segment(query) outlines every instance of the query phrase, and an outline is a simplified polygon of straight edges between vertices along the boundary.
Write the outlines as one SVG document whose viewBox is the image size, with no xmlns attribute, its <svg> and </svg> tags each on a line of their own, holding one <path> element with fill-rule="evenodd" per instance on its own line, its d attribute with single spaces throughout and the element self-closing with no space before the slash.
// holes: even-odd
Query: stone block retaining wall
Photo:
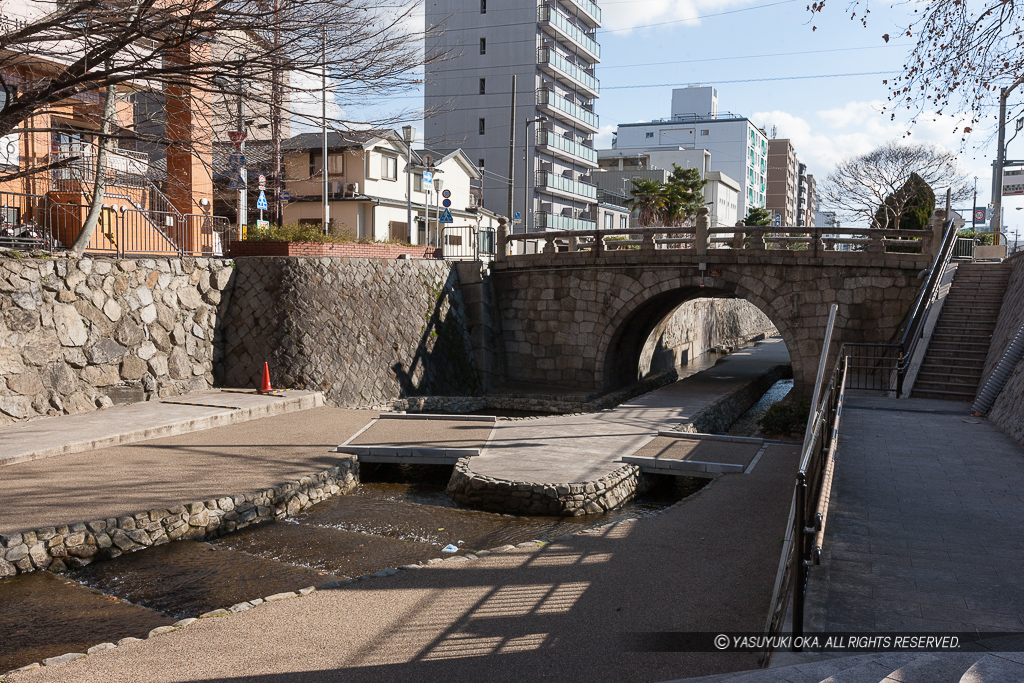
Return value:
<svg viewBox="0 0 1024 683">
<path fill-rule="evenodd" d="M 370 244 L 348 243 L 342 244 L 322 243 L 284 242 L 258 241 L 236 241 L 230 243 L 228 251 L 231 257 L 263 256 L 268 257 L 306 257 L 383 258 L 392 259 L 404 256 L 415 258 L 442 258 L 441 249 L 428 246 L 407 246 L 392 244 Z"/>
<path fill-rule="evenodd" d="M 717 299 L 707 298 L 689 301 L 681 305 L 653 331 L 648 339 L 640 359 L 640 375 L 667 370 L 687 363 L 716 347 L 736 346 L 756 337 L 777 335 L 778 331 L 765 314 L 748 302 L 740 299 Z"/>
<path fill-rule="evenodd" d="M 236 279 L 224 329 L 225 349 L 223 385 L 252 386 L 259 381 L 264 361 L 269 362 L 272 381 L 287 388 L 321 390 L 330 404 L 357 407 L 384 404 L 403 397 L 435 394 L 473 395 L 480 389 L 458 278 L 452 263 L 441 260 L 398 260 L 321 258 L 244 258 L 236 260 Z"/>
<path fill-rule="evenodd" d="M 447 487 L 447 494 L 455 501 L 475 508 L 497 512 L 527 515 L 577 516 L 588 514 L 598 514 L 615 509 L 641 492 L 644 481 L 639 468 L 633 465 L 626 465 L 592 482 L 576 483 L 542 484 L 501 480 L 473 473 L 470 468 L 472 458 L 463 458 L 457 464 Z"/>
<path fill-rule="evenodd" d="M 233 272 L 229 261 L 199 258 L 118 260 L 103 258 L 0 258 L 0 425 L 39 416 L 75 413 L 156 396 L 167 397 L 212 386 L 217 355 L 216 338 L 222 298 L 231 285 Z"/>
<path fill-rule="evenodd" d="M 983 388 L 986 382 L 1024 322 L 1024 252 L 1009 257 L 1006 262 L 1010 264 L 1010 276 L 990 348 L 979 389 Z M 988 414 L 988 419 L 1023 446 L 1024 444 L 1024 367 L 1024 362 L 1017 365 Z"/>
<path fill-rule="evenodd" d="M 124 553 L 177 540 L 216 537 L 259 522 L 289 517 L 335 495 L 350 491 L 357 484 L 358 464 L 354 458 L 343 458 L 337 467 L 291 482 L 256 492 L 182 504 L 168 509 L 157 509 L 119 517 L 43 528 L 29 531 L 0 534 L 0 578 L 39 569 L 55 571 L 84 566 L 96 560 L 117 557 Z"/>
</svg>

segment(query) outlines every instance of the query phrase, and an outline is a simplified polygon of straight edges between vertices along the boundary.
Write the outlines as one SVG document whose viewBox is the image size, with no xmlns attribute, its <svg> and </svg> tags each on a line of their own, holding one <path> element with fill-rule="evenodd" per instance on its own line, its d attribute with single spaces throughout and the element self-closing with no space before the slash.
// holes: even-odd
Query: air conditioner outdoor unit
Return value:
<svg viewBox="0 0 1024 683">
<path fill-rule="evenodd" d="M 346 187 L 346 193 L 351 196 L 359 195 L 359 183 L 349 183 Z"/>
</svg>

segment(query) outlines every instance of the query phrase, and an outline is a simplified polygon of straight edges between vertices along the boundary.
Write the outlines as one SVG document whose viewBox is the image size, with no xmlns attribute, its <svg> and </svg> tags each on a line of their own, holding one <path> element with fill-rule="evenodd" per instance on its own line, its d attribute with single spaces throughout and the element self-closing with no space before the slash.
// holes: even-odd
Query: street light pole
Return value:
<svg viewBox="0 0 1024 683">
<path fill-rule="evenodd" d="M 327 28 L 325 24 L 322 29 L 322 151 L 322 172 L 323 176 L 322 185 L 322 211 L 323 217 L 322 229 L 325 236 L 329 234 L 330 211 L 328 193 L 329 188 L 328 173 L 328 152 L 327 113 L 327 83 L 326 60 Z"/>
<path fill-rule="evenodd" d="M 433 181 L 436 187 L 435 200 L 435 214 L 436 218 L 435 231 L 435 246 L 439 246 L 441 228 L 440 217 L 440 200 L 443 188 L 443 181 L 439 178 Z M 427 239 L 429 244 L 429 233 Z"/>
<path fill-rule="evenodd" d="M 412 203 L 412 188 L 411 145 L 415 136 L 415 127 L 408 125 L 402 127 L 403 137 L 407 147 L 407 165 L 406 169 L 407 179 L 407 223 L 409 234 L 409 243 L 415 245 L 417 242 L 416 230 L 413 224 Z"/>
<path fill-rule="evenodd" d="M 993 169 L 992 192 L 993 212 L 991 225 L 994 233 L 994 246 L 999 244 L 1002 219 L 1002 198 L 1003 167 L 1005 159 L 1005 138 L 1006 102 L 1012 91 L 1024 81 L 1024 75 L 1007 88 L 1002 88 L 1000 92 L 1000 99 L 997 158 Z"/>
</svg>

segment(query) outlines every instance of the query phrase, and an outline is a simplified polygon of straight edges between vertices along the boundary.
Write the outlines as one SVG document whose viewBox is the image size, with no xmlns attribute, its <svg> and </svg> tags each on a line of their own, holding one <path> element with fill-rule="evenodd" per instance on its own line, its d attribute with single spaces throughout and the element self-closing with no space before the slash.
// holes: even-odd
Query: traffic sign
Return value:
<svg viewBox="0 0 1024 683">
<path fill-rule="evenodd" d="M 450 224 L 454 222 L 453 218 L 449 210 L 446 208 L 442 213 L 438 219 L 439 223 L 446 224 Z"/>
<path fill-rule="evenodd" d="M 228 134 L 229 139 L 234 145 L 236 149 L 240 149 L 242 143 L 245 139 L 247 135 L 247 131 L 229 131 Z"/>
<path fill-rule="evenodd" d="M 442 203 L 442 205 L 446 208 L 450 207 L 451 205 L 451 200 L 449 199 L 444 199 Z"/>
<path fill-rule="evenodd" d="M 425 154 L 422 158 L 423 162 L 423 166 L 428 169 L 433 167 L 433 157 L 429 154 Z"/>
<path fill-rule="evenodd" d="M 262 210 L 268 210 L 268 205 L 265 193 L 263 190 L 261 190 L 257 202 L 257 209 Z"/>
<path fill-rule="evenodd" d="M 290 200 L 290 192 L 286 190 L 282 190 L 279 195 L 281 200 L 285 202 L 291 201 Z"/>
<path fill-rule="evenodd" d="M 261 174 L 260 174 L 258 178 L 258 180 L 259 186 L 261 190 L 265 188 L 266 186 L 266 179 L 265 175 Z"/>
<path fill-rule="evenodd" d="M 424 171 L 423 176 L 423 185 L 432 185 L 432 172 L 428 171 Z"/>
<path fill-rule="evenodd" d="M 520 212 L 515 212 L 514 215 L 514 220 L 521 220 L 522 217 Z"/>
<path fill-rule="evenodd" d="M 446 199 L 449 199 L 451 195 L 451 191 L 449 190 L 444 190 L 442 193 L 442 197 Z"/>
<path fill-rule="evenodd" d="M 269 229 L 270 225 L 269 221 L 263 220 L 257 220 L 257 228 L 260 229 Z"/>
<path fill-rule="evenodd" d="M 974 212 L 974 221 L 984 223 L 986 220 L 986 208 L 977 208 Z"/>
</svg>

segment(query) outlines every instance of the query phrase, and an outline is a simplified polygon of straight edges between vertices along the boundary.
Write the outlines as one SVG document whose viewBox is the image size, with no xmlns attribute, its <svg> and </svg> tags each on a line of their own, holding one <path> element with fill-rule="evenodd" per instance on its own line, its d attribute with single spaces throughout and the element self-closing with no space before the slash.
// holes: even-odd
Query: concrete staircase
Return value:
<svg viewBox="0 0 1024 683">
<path fill-rule="evenodd" d="M 967 652 L 950 653 L 880 653 L 836 658 L 781 667 L 738 672 L 680 680 L 672 683 L 1007 683 L 1024 681 L 1024 653 Z"/>
<path fill-rule="evenodd" d="M 976 395 L 1009 276 L 1009 265 L 1004 263 L 964 263 L 958 267 L 926 352 L 925 358 L 912 391 L 912 397 L 962 401 L 972 401 Z"/>
</svg>

